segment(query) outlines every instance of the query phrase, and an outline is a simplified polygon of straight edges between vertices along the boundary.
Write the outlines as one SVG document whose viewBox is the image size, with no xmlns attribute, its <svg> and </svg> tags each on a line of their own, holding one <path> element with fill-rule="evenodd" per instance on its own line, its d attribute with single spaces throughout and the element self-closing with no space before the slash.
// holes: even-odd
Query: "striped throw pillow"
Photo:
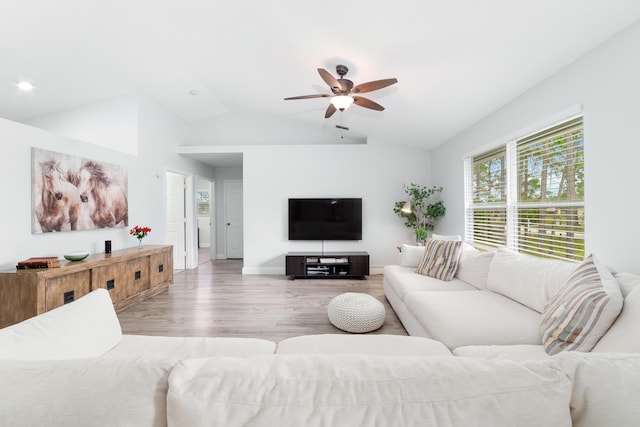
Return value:
<svg viewBox="0 0 640 427">
<path fill-rule="evenodd" d="M 595 256 L 589 255 L 567 280 L 554 297 L 549 300 L 542 313 L 541 328 L 541 336 L 543 345 L 547 353 L 552 355 L 564 351 L 578 351 L 589 352 L 606 332 L 613 323 L 621 311 L 623 303 L 623 298 L 617 282 L 613 277 L 610 271 L 597 260 Z"/>
<path fill-rule="evenodd" d="M 450 281 L 454 276 L 458 267 L 458 262 L 460 255 L 463 241 L 447 241 L 443 240 L 427 239 L 425 246 L 425 251 L 420 262 L 417 267 L 416 273 L 436 278 L 445 281 Z"/>
</svg>

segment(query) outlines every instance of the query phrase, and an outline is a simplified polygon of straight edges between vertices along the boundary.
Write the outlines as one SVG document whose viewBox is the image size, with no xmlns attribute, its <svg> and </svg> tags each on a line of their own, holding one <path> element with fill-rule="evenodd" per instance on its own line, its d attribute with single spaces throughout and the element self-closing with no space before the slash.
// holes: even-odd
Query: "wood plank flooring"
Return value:
<svg viewBox="0 0 640 427">
<path fill-rule="evenodd" d="M 333 297 L 345 292 L 360 292 L 370 294 L 382 302 L 386 309 L 386 319 L 382 328 L 372 333 L 383 334 L 408 335 L 383 294 L 382 275 L 373 275 L 364 280 L 324 280 L 320 279 L 290 280 L 284 276 L 264 275 L 241 275 L 242 260 L 213 260 L 201 264 L 197 269 L 183 271 L 175 274 L 174 283 L 168 290 L 150 299 L 131 306 L 120 312 L 118 316 L 125 334 L 181 336 L 236 337 L 251 337 L 279 341 L 285 338 L 308 334 L 345 333 L 328 322 L 327 305 Z"/>
</svg>

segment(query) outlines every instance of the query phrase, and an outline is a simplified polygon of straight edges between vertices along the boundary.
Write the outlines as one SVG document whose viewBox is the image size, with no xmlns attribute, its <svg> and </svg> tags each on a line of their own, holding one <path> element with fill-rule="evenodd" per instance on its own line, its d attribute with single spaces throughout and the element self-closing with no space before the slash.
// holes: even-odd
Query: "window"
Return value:
<svg viewBox="0 0 640 427">
<path fill-rule="evenodd" d="M 465 228 L 466 240 L 480 246 L 489 247 L 507 246 L 517 251 L 545 257 L 572 260 L 582 260 L 584 256 L 584 145 L 582 117 L 577 117 L 528 136 L 510 141 L 494 150 L 465 159 Z"/>
<path fill-rule="evenodd" d="M 207 191 L 196 191 L 196 196 L 197 216 L 210 216 L 210 193 Z"/>
</svg>

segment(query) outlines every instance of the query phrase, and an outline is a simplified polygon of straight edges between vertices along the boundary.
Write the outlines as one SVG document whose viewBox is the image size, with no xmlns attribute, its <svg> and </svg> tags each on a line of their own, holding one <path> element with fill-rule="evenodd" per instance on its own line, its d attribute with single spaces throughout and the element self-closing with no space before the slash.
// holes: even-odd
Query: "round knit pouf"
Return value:
<svg viewBox="0 0 640 427">
<path fill-rule="evenodd" d="M 328 305 L 328 316 L 331 323 L 338 328 L 345 331 L 355 333 L 363 333 L 373 331 L 379 328 L 383 325 L 385 317 L 385 309 L 383 304 L 375 298 L 369 295 L 361 293 L 344 293 L 333 298 Z"/>
</svg>

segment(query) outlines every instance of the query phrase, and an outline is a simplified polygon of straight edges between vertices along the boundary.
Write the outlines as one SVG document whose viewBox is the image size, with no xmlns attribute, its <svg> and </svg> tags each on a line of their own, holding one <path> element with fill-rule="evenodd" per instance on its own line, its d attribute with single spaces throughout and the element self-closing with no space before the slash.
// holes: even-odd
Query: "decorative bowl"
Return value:
<svg viewBox="0 0 640 427">
<path fill-rule="evenodd" d="M 70 261 L 79 261 L 84 259 L 88 257 L 89 253 L 84 251 L 78 251 L 74 252 L 71 252 L 63 255 L 64 258 Z"/>
</svg>

